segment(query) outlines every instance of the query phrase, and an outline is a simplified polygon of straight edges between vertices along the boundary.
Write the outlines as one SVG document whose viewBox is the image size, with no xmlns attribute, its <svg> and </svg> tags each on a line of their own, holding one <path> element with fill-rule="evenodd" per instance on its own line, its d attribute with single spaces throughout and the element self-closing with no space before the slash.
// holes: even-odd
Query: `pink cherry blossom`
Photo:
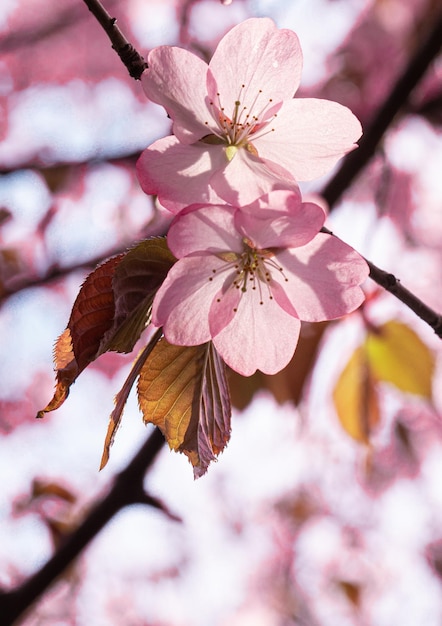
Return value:
<svg viewBox="0 0 442 626">
<path fill-rule="evenodd" d="M 183 210 L 172 222 L 167 238 L 170 249 L 178 258 L 156 295 L 153 305 L 153 324 L 163 328 L 166 339 L 176 345 L 199 345 L 211 340 L 226 363 L 242 375 L 251 375 L 258 369 L 267 374 L 277 373 L 289 362 L 296 348 L 300 327 L 300 320 L 317 321 L 335 318 L 346 314 L 358 307 L 364 298 L 360 285 L 368 275 L 367 264 L 358 253 L 335 237 L 319 232 L 326 217 L 322 208 L 312 203 L 302 203 L 299 192 L 279 190 L 271 193 L 240 209 L 229 205 L 192 205 Z"/>
<path fill-rule="evenodd" d="M 230 30 L 220 42 L 209 64 L 190 52 L 177 47 L 161 46 L 152 50 L 148 56 L 148 68 L 142 75 L 143 88 L 148 97 L 165 108 L 173 123 L 173 135 L 156 141 L 142 153 L 137 166 L 140 183 L 146 193 L 158 195 L 161 203 L 174 212 L 196 201 L 213 203 L 224 202 L 237 206 L 249 203 L 284 183 L 286 187 L 298 181 L 316 178 L 328 172 L 344 154 L 353 149 L 361 133 L 360 123 L 347 107 L 330 101 L 312 98 L 292 99 L 301 81 L 302 54 L 297 35 L 290 30 L 277 28 L 270 18 L 251 18 Z"/>
</svg>

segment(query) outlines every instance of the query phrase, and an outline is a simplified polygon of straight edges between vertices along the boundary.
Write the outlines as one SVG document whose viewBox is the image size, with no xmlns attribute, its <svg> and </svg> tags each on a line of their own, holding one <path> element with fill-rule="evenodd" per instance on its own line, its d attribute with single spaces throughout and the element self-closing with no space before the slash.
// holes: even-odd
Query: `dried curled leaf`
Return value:
<svg viewBox="0 0 442 626">
<path fill-rule="evenodd" d="M 138 399 L 145 423 L 153 423 L 161 429 L 171 449 L 186 454 L 193 466 L 195 478 L 202 476 L 206 471 L 210 463 L 224 448 L 230 438 L 230 426 L 231 406 L 224 364 L 211 343 L 193 347 L 187 347 L 171 345 L 163 338 L 155 346 L 140 373 L 138 384 Z"/>
</svg>

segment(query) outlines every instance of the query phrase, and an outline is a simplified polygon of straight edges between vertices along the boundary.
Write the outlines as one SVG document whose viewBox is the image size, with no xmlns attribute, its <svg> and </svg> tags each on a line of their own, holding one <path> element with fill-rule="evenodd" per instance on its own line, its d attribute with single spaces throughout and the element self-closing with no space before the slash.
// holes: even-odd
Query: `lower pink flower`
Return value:
<svg viewBox="0 0 442 626">
<path fill-rule="evenodd" d="M 198 345 L 211 340 L 223 359 L 233 369 L 246 377 L 258 370 L 273 375 L 287 365 L 294 353 L 299 336 L 300 320 L 317 321 L 338 318 L 356 309 L 365 298 L 360 285 L 368 275 L 368 266 L 359 254 L 337 238 L 319 232 L 325 220 L 324 211 L 317 205 L 303 202 L 296 191 L 274 191 L 242 209 L 227 205 L 192 205 L 183 210 L 172 223 L 167 237 L 169 247 L 178 259 L 158 291 L 153 304 L 153 324 L 163 328 L 166 339 L 176 345 Z"/>
</svg>

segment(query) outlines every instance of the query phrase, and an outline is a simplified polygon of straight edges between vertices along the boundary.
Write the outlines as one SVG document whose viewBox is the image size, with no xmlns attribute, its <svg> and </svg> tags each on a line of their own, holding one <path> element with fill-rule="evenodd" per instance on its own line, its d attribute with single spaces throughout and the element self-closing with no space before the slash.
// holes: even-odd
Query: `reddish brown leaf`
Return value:
<svg viewBox="0 0 442 626">
<path fill-rule="evenodd" d="M 230 422 L 231 408 L 224 364 L 211 343 L 193 347 L 174 346 L 162 338 L 156 345 L 141 371 L 138 383 L 138 398 L 145 422 L 157 425 L 162 431 L 171 449 L 181 452 L 187 455 L 194 468 L 194 477 L 201 477 L 206 471 L 208 466 L 224 448 L 230 436 Z"/>
<path fill-rule="evenodd" d="M 38 412 L 36 418 L 43 418 L 45 413 L 50 412 L 57 409 L 61 406 L 68 396 L 70 387 L 78 376 L 80 372 L 73 352 L 70 331 L 68 327 L 57 340 L 54 350 L 54 360 L 55 368 L 57 372 L 56 377 L 56 386 L 53 398 L 44 409 Z"/>
<path fill-rule="evenodd" d="M 55 368 L 57 372 L 57 383 L 53 399 L 36 417 L 42 417 L 46 413 L 60 407 L 68 396 L 70 386 L 84 369 L 101 354 L 108 351 L 130 352 L 150 320 L 151 307 L 156 291 L 163 281 L 175 259 L 168 249 L 165 238 L 154 238 L 143 241 L 127 252 L 113 257 L 94 270 L 85 280 L 74 303 L 67 328 L 57 341 L 55 348 Z M 126 399 L 122 389 L 113 416 L 113 433 L 117 428 Z M 107 454 L 114 435 L 109 430 L 105 448 Z M 107 457 L 103 454 L 102 466 L 107 462 Z"/>
<path fill-rule="evenodd" d="M 68 324 L 67 328 L 57 340 L 54 349 L 54 362 L 56 373 L 56 388 L 52 399 L 45 408 L 37 413 L 37 418 L 42 418 L 44 414 L 58 409 L 64 402 L 68 396 L 70 387 L 79 375 L 98 355 L 98 351 L 104 333 L 112 322 L 114 315 L 114 304 L 111 283 L 114 270 L 123 255 L 118 255 L 110 259 L 101 265 L 86 278 L 75 301 Z"/>
<path fill-rule="evenodd" d="M 108 260 L 93 271 L 85 280 L 74 303 L 68 325 L 71 335 L 73 350 L 80 372 L 98 356 L 100 347 L 105 333 L 113 324 L 115 310 L 114 295 L 112 285 L 112 280 L 116 267 L 124 255 L 120 254 Z"/>
</svg>

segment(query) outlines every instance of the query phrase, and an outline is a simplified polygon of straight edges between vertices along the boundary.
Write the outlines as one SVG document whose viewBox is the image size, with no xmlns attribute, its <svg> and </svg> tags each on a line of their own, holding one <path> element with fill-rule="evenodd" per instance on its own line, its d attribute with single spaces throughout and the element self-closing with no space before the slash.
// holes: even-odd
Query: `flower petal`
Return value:
<svg viewBox="0 0 442 626">
<path fill-rule="evenodd" d="M 302 203 L 299 192 L 284 190 L 277 190 L 270 193 L 239 211 L 235 217 L 235 222 L 238 229 L 253 242 L 256 247 L 260 249 L 303 246 L 319 232 L 325 222 L 325 211 L 319 206 L 312 203 Z"/>
<path fill-rule="evenodd" d="M 152 321 L 155 326 L 159 327 L 163 326 L 164 334 L 169 342 L 176 345 L 199 345 L 211 339 L 209 327 L 209 312 L 212 301 L 219 290 L 223 279 L 222 275 L 217 279 L 213 277 L 212 269 L 222 267 L 226 263 L 211 255 L 181 259 L 172 267 L 154 299 L 152 311 Z"/>
<path fill-rule="evenodd" d="M 270 18 L 251 18 L 231 29 L 220 42 L 209 64 L 210 71 L 213 75 L 216 83 L 215 93 L 209 93 L 210 97 L 215 101 L 217 90 L 220 94 L 220 101 L 228 116 L 234 109 L 236 100 L 241 102 L 241 108 L 246 105 L 248 111 L 256 114 L 268 105 L 270 98 L 276 103 L 288 98 L 292 98 L 299 85 L 302 68 L 302 54 L 298 38 L 294 32 L 286 29 L 278 29 Z"/>
<path fill-rule="evenodd" d="M 265 134 L 253 142 L 261 158 L 267 159 L 280 165 L 288 170 L 297 181 L 305 181 L 321 176 L 329 171 L 341 157 L 356 147 L 356 142 L 362 134 L 362 129 L 359 121 L 348 108 L 332 101 L 310 98 L 286 101 L 281 108 L 276 119 L 272 122 L 273 132 Z"/>
<path fill-rule="evenodd" d="M 142 153 L 137 163 L 137 173 L 140 184 L 144 192 L 148 194 L 158 194 L 161 204 L 173 212 L 177 212 L 183 207 L 198 202 L 204 202 L 211 203 L 222 202 L 221 198 L 209 187 L 210 180 L 213 175 L 213 168 L 224 166 L 225 156 L 218 146 L 214 146 L 198 143 L 191 145 L 182 144 L 175 136 L 168 136 L 155 142 Z"/>
<path fill-rule="evenodd" d="M 193 205 L 183 210 L 175 219 L 170 226 L 167 237 L 169 247 L 175 256 L 179 258 L 200 251 L 213 254 L 223 251 L 231 251 L 241 253 L 243 248 L 241 236 L 235 227 L 234 218 L 235 209 L 229 206 L 199 205 Z"/>
<path fill-rule="evenodd" d="M 206 79 L 208 67 L 206 63 L 197 56 L 186 50 L 177 47 L 161 46 L 152 50 L 148 56 L 148 67 L 142 74 L 141 81 L 145 92 L 149 99 L 165 108 L 173 123 L 173 133 L 184 143 L 193 143 L 209 133 L 207 122 L 216 128 L 206 105 L 207 96 Z"/>
<path fill-rule="evenodd" d="M 251 154 L 244 148 L 240 148 L 236 153 L 232 160 L 214 172 L 210 183 L 216 194 L 230 204 L 234 206 L 246 205 L 276 188 L 287 187 L 297 183 L 289 172 L 278 167 L 278 171 L 269 168 L 264 160 Z"/>
<path fill-rule="evenodd" d="M 213 343 L 223 359 L 232 369 L 245 376 L 250 376 L 258 369 L 267 374 L 275 374 L 286 366 L 294 354 L 298 339 L 300 327 L 300 320 L 288 314 L 273 300 L 268 299 L 261 305 L 258 291 L 248 290 L 241 299 L 234 316 L 230 323 L 213 338 Z M 219 314 L 219 309 L 224 306 L 223 302 L 219 303 L 215 299 L 210 310 L 210 320 L 215 319 Z"/>
<path fill-rule="evenodd" d="M 278 255 L 278 259 L 288 279 L 284 284 L 284 288 L 289 298 L 292 302 L 301 320 L 312 322 L 338 318 L 356 309 L 364 301 L 364 294 L 360 286 L 368 276 L 369 270 L 367 263 L 355 250 L 337 238 L 330 235 L 319 233 L 315 238 L 304 246 L 293 250 L 284 250 Z"/>
</svg>

